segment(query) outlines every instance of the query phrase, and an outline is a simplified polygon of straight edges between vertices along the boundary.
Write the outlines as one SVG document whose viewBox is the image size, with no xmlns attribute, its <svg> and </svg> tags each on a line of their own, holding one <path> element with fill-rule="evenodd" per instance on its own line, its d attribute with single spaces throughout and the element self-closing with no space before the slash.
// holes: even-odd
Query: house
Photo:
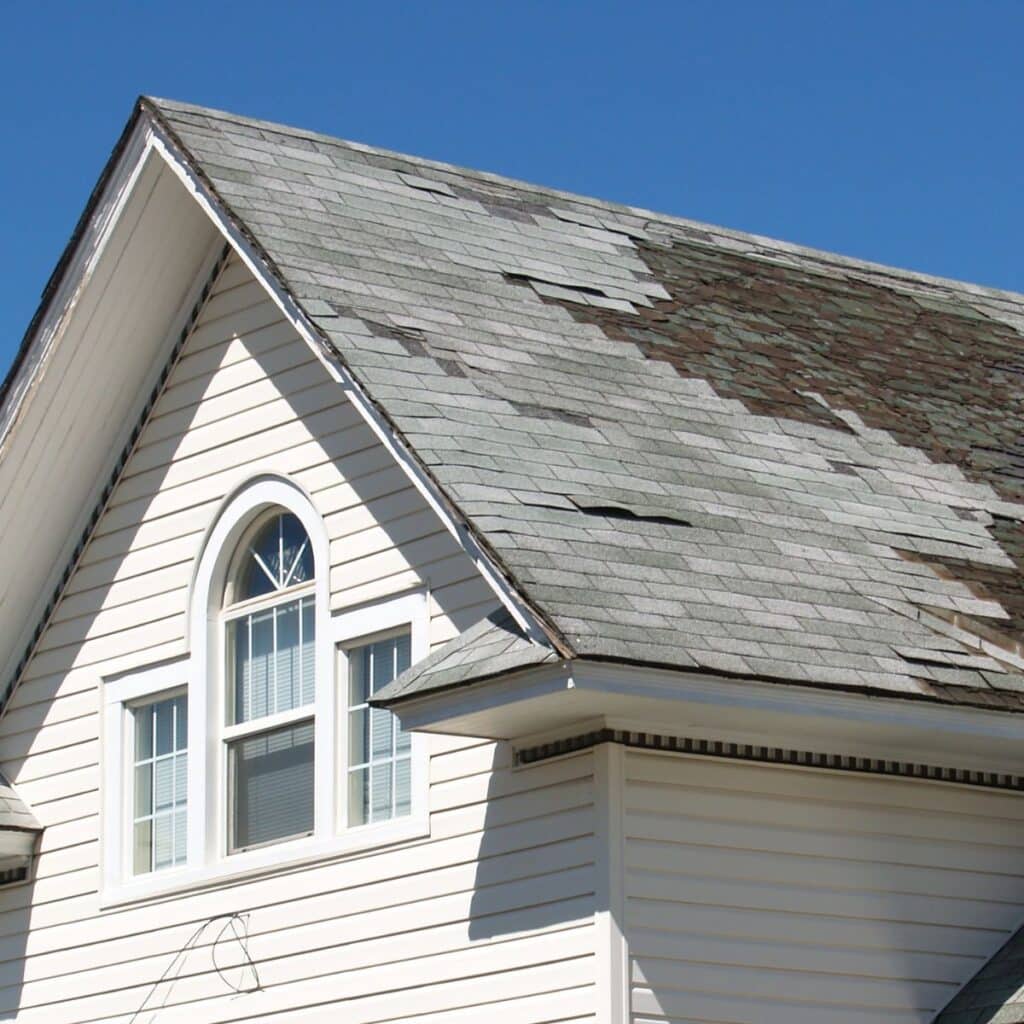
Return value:
<svg viewBox="0 0 1024 1024">
<path fill-rule="evenodd" d="M 1024 477 L 1021 296 L 868 264 L 178 103 L 142 98 L 99 181 L 0 393 L 0 531 L 12 556 L 0 585 L 0 1016 L 25 1024 L 279 1022 L 754 1024 L 976 1024 L 1024 1021 L 1024 937 Z"/>
</svg>

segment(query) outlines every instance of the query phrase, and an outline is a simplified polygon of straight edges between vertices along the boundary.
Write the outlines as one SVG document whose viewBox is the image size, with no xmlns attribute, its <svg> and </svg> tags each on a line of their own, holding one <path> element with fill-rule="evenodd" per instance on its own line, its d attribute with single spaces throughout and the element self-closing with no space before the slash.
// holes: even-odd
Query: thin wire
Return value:
<svg viewBox="0 0 1024 1024">
<path fill-rule="evenodd" d="M 226 921 L 211 947 L 211 960 L 215 971 L 223 983 L 235 993 L 248 993 L 262 990 L 262 985 L 257 968 L 248 948 L 248 914 L 229 913 L 211 917 L 197 927 L 174 956 L 160 977 L 148 990 L 142 1002 L 130 1019 L 129 1024 L 134 1024 L 146 1008 L 154 994 L 177 966 L 183 965 L 185 957 L 198 943 L 206 929 L 218 921 Z M 244 954 L 246 963 L 252 971 L 255 982 L 252 988 L 243 988 L 235 985 L 226 978 L 223 970 L 217 962 L 216 957 L 217 947 L 229 927 Z M 242 923 L 242 936 L 235 928 L 236 923 Z"/>
</svg>

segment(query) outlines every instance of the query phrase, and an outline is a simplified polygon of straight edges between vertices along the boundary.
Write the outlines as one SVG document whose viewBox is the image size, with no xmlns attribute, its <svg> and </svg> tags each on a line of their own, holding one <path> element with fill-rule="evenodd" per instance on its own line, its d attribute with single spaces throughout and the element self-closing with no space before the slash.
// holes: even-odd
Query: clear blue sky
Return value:
<svg viewBox="0 0 1024 1024">
<path fill-rule="evenodd" d="M 5 103 L 0 142 L 0 370 L 5 371 L 38 301 L 38 297 L 138 92 L 173 97 L 906 267 L 1024 291 L 1024 198 L 1024 0 L 736 2 L 547 2 L 319 3 L 294 2 L 12 3 L 3 4 L 0 75 Z"/>
</svg>

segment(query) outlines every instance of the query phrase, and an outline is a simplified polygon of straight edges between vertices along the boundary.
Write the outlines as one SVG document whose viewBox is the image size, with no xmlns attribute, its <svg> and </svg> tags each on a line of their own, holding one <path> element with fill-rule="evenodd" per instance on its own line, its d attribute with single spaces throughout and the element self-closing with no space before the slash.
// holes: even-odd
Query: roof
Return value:
<svg viewBox="0 0 1024 1024">
<path fill-rule="evenodd" d="M 1024 446 L 1022 442 L 1024 297 L 903 272 L 195 107 L 157 100 L 144 102 L 277 276 L 498 561 L 565 653 L 674 668 L 1021 709 L 1024 613 Z"/>
<path fill-rule="evenodd" d="M 1024 1024 L 1024 988 L 1021 983 L 1024 976 L 1024 928 L 1021 928 L 1006 944 L 957 994 L 935 1020 L 935 1024 Z"/>
<path fill-rule="evenodd" d="M 42 827 L 32 812 L 19 796 L 13 787 L 4 776 L 0 773 L 0 831 L 42 832 Z"/>
<path fill-rule="evenodd" d="M 373 703 L 382 704 L 424 693 L 446 690 L 468 681 L 476 681 L 559 660 L 554 651 L 530 641 L 506 610 L 501 609 L 481 620 L 452 640 L 412 666 L 376 694 Z"/>
</svg>

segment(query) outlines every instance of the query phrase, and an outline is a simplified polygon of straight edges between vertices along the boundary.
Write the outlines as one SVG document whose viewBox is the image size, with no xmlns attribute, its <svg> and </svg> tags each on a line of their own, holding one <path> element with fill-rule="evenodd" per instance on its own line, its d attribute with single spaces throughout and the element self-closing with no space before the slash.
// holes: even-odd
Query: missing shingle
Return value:
<svg viewBox="0 0 1024 1024">
<path fill-rule="evenodd" d="M 491 215 L 504 219 L 536 226 L 535 215 L 547 216 L 546 206 L 517 197 L 512 199 L 460 185 L 453 186 L 455 195 L 460 198 L 478 203 Z"/>
<path fill-rule="evenodd" d="M 576 425 L 589 427 L 593 425 L 591 419 L 586 415 L 565 410 L 533 403 L 509 400 L 509 404 L 519 413 L 539 419 L 555 420 Z"/>
</svg>

